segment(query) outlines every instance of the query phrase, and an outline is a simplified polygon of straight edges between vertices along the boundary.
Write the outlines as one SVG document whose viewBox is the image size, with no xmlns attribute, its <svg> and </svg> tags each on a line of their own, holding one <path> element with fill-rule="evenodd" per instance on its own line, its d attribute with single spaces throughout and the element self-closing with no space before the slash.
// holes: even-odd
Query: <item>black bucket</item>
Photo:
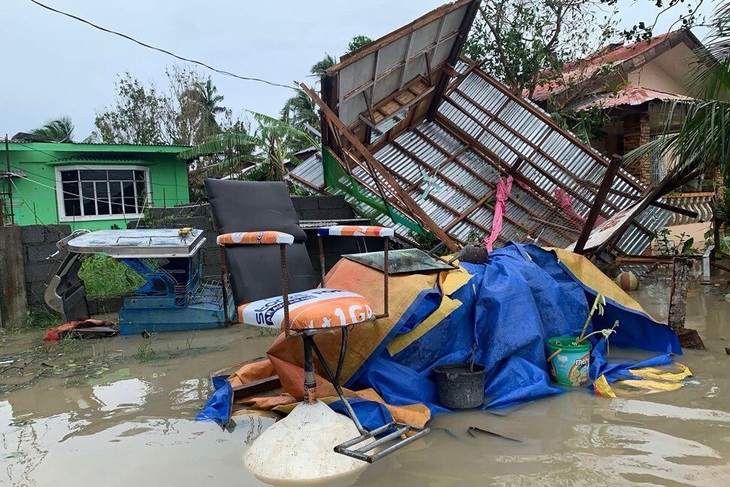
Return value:
<svg viewBox="0 0 730 487">
<path fill-rule="evenodd" d="M 432 369 L 436 379 L 438 395 L 441 405 L 449 409 L 470 409 L 482 406 L 484 399 L 484 387 L 485 369 L 482 365 L 474 364 L 472 372 L 468 363 L 453 363 L 437 366 Z"/>
</svg>

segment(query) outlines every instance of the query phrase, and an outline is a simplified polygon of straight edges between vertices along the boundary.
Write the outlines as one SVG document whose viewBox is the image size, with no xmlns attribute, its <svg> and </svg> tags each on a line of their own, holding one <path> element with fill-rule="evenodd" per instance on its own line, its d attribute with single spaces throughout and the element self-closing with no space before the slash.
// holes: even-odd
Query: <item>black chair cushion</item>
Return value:
<svg viewBox="0 0 730 487">
<path fill-rule="evenodd" d="M 299 226 L 299 221 L 290 197 L 286 184 L 282 182 L 262 182 L 232 181 L 212 179 L 205 179 L 206 186 L 216 225 L 220 233 L 224 233 L 271 230 L 284 232 L 293 235 L 296 242 L 306 242 L 306 234 Z"/>
<path fill-rule="evenodd" d="M 313 289 L 316 285 L 311 261 L 305 245 L 306 233 L 301 229 L 286 185 L 282 182 L 254 182 L 207 179 L 205 183 L 216 225 L 220 233 L 275 230 L 288 233 L 294 236 L 295 244 L 287 246 L 287 267 L 289 279 L 289 292 L 293 293 Z M 244 245 L 225 248 L 225 253 L 236 305 L 281 295 L 282 291 L 281 278 L 280 249 L 279 245 Z"/>
</svg>

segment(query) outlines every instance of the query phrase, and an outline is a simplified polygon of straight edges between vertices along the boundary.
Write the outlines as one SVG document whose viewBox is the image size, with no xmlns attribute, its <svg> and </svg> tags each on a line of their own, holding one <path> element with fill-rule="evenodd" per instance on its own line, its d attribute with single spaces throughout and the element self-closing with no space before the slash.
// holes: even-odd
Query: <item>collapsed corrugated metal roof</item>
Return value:
<svg viewBox="0 0 730 487">
<path fill-rule="evenodd" d="M 640 86 L 628 86 L 615 93 L 604 93 L 592 95 L 569 108 L 577 111 L 584 110 L 590 107 L 596 106 L 605 109 L 642 105 L 642 104 L 653 101 L 668 102 L 689 102 L 696 99 L 688 96 L 660 91 Z"/>
<path fill-rule="evenodd" d="M 370 206 L 379 221 L 392 219 L 401 238 L 412 238 L 419 227 L 428 230 L 453 249 L 471 239 L 490 235 L 495 212 L 498 180 L 512 176 L 515 182 L 507 199 L 500 242 L 534 240 L 544 245 L 565 247 L 577 240 L 610 162 L 556 125 L 548 115 L 531 103 L 515 96 L 471 62 L 458 62 L 458 54 L 479 2 L 463 0 L 443 7 L 355 53 L 356 63 L 350 59 L 329 69 L 322 81 L 322 99 L 307 89 L 323 112 L 323 173 L 320 177 L 315 162 L 306 161 L 298 175 L 320 188 L 323 182 L 330 191 L 346 193 L 361 206 Z M 426 71 L 413 71 L 409 80 L 405 68 L 414 62 L 409 49 L 397 50 L 401 57 L 392 55 L 396 43 L 411 43 L 417 32 L 441 32 L 444 26 L 456 25 L 456 18 L 462 18 L 449 54 L 439 66 L 431 65 L 428 54 L 439 50 L 439 41 L 432 41 L 429 49 L 421 49 Z M 670 216 L 668 211 L 654 208 L 643 212 L 628 229 L 616 250 L 633 254 L 644 249 Z M 605 219 L 637 203 L 645 188 L 629 174 L 619 169 L 600 215 Z M 388 59 L 388 65 L 401 66 L 398 81 L 376 91 L 380 59 Z M 361 91 L 351 90 L 353 75 L 351 67 L 372 58 L 374 65 L 365 70 Z"/>
</svg>

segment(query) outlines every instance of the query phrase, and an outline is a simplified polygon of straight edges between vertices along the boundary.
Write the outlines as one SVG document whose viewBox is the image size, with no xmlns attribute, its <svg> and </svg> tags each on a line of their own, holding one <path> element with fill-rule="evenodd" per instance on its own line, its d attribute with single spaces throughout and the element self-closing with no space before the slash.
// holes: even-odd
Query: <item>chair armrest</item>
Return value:
<svg viewBox="0 0 730 487">
<path fill-rule="evenodd" d="M 290 245 L 294 243 L 294 238 L 291 234 L 275 231 L 259 231 L 255 232 L 237 232 L 224 234 L 217 236 L 216 243 L 220 246 L 247 245 Z"/>
<path fill-rule="evenodd" d="M 366 237 L 381 237 L 385 238 L 394 236 L 394 232 L 391 228 L 376 226 L 358 226 L 353 225 L 349 226 L 335 226 L 320 228 L 316 229 L 319 236 L 343 236 Z"/>
</svg>

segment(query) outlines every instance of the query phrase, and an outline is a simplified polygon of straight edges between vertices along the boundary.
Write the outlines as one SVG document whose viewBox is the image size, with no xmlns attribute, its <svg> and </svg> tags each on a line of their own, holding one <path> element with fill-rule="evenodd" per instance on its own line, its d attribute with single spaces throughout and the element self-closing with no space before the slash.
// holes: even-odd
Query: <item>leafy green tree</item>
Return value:
<svg viewBox="0 0 730 487">
<path fill-rule="evenodd" d="M 325 53 L 324 58 L 313 65 L 310 69 L 310 73 L 315 76 L 320 77 L 325 74 L 326 70 L 337 63 L 337 59 L 329 54 Z"/>
<path fill-rule="evenodd" d="M 355 35 L 348 44 L 348 53 L 350 53 L 357 50 L 373 41 L 372 39 L 366 36 L 362 35 Z"/>
<path fill-rule="evenodd" d="M 50 120 L 41 127 L 31 130 L 32 134 L 43 137 L 54 142 L 73 142 L 75 127 L 70 117 L 66 116 L 63 116 L 56 119 Z"/>
<path fill-rule="evenodd" d="M 303 132 L 307 132 L 310 127 L 318 129 L 319 123 L 319 117 L 317 108 L 315 104 L 307 94 L 302 89 L 297 89 L 296 95 L 288 99 L 282 109 L 281 114 L 282 120 Z M 306 148 L 305 144 L 308 139 L 295 139 L 294 148 L 298 150 Z"/>
<path fill-rule="evenodd" d="M 306 133 L 284 121 L 255 112 L 249 112 L 257 126 L 252 132 L 243 130 L 223 132 L 196 146 L 181 153 L 180 157 L 187 160 L 210 158 L 208 162 L 195 174 L 202 178 L 211 177 L 251 180 L 282 180 L 285 173 L 285 165 L 291 158 L 293 142 L 301 139 L 306 140 L 307 145 L 316 145 L 315 141 Z"/>
<path fill-rule="evenodd" d="M 204 80 L 196 70 L 174 65 L 171 69 L 166 70 L 167 86 L 161 90 L 152 83 L 145 85 L 128 72 L 121 76 L 116 84 L 117 98 L 115 105 L 97 113 L 95 121 L 95 138 L 105 143 L 157 144 L 193 145 L 203 141 L 215 134 L 231 128 L 235 124 L 230 110 L 220 105 L 224 98 L 220 95 L 210 79 Z"/>
<path fill-rule="evenodd" d="M 600 17 L 597 8 L 600 0 L 557 1 L 551 0 L 483 0 L 464 49 L 465 53 L 475 61 L 482 62 L 487 72 L 507 85 L 513 94 L 531 96 L 536 87 L 546 83 L 563 83 L 561 74 L 564 63 L 581 59 L 603 46 L 615 33 L 614 13 Z"/>
</svg>

